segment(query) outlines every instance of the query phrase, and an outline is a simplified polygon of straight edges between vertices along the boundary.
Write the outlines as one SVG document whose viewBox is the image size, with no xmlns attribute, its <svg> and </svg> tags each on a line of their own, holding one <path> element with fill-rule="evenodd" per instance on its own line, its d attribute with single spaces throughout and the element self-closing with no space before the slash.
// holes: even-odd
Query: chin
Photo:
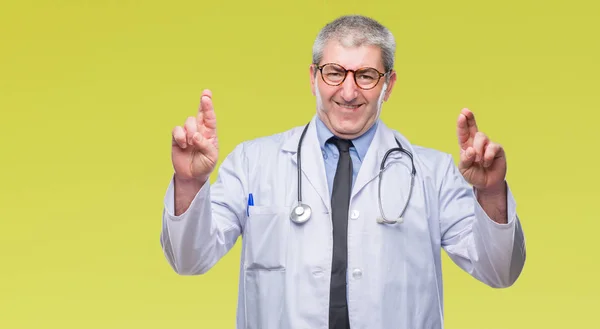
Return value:
<svg viewBox="0 0 600 329">
<path fill-rule="evenodd" d="M 336 132 L 346 135 L 354 135 L 359 133 L 364 126 L 364 123 L 359 121 L 353 120 L 338 120 L 334 122 L 332 122 L 332 125 Z"/>
<path fill-rule="evenodd" d="M 367 123 L 368 123 L 369 119 L 364 117 L 364 113 L 360 111 L 340 111 L 334 107 L 322 107 L 321 110 L 333 131 L 332 132 L 338 135 L 343 135 L 346 137 L 354 137 L 361 133 Z M 362 105 L 359 109 L 364 109 Z"/>
</svg>

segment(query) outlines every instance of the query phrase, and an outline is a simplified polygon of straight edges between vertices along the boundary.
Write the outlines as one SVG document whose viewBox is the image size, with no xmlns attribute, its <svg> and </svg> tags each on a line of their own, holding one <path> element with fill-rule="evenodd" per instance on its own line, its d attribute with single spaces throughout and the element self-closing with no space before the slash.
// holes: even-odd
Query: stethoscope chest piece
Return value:
<svg viewBox="0 0 600 329">
<path fill-rule="evenodd" d="M 310 219 L 312 212 L 312 211 L 311 207 L 305 204 L 300 204 L 295 207 L 290 215 L 290 219 L 295 223 L 300 224 L 302 224 L 306 222 Z"/>
</svg>

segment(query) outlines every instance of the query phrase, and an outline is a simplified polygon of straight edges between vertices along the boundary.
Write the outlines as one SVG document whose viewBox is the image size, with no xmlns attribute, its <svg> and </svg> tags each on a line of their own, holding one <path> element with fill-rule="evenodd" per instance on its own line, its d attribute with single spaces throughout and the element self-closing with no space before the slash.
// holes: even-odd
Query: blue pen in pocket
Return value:
<svg viewBox="0 0 600 329">
<path fill-rule="evenodd" d="M 254 202 L 252 193 L 250 193 L 248 197 L 247 208 L 247 216 L 249 216 L 249 208 L 250 206 L 254 206 Z"/>
</svg>

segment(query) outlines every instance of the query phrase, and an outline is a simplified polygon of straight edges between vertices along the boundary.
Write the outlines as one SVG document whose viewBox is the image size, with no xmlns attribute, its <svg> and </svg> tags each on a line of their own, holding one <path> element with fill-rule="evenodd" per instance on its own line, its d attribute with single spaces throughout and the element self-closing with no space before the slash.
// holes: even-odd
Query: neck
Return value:
<svg viewBox="0 0 600 329">
<path fill-rule="evenodd" d="M 318 118 L 322 121 L 325 126 L 331 133 L 339 138 L 344 139 L 350 140 L 355 139 L 361 136 L 371 129 L 377 120 L 378 116 L 368 120 L 364 126 L 358 132 L 350 134 L 338 131 L 334 128 L 328 118 L 322 110 L 318 110 L 317 113 Z"/>
</svg>

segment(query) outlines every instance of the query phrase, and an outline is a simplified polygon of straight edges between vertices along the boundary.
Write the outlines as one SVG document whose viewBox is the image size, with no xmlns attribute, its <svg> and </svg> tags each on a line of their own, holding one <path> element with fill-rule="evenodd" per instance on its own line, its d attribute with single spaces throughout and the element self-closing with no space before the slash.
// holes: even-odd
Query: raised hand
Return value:
<svg viewBox="0 0 600 329">
<path fill-rule="evenodd" d="M 210 90 L 204 90 L 201 97 L 199 110 L 196 117 L 188 117 L 183 126 L 176 126 L 172 132 L 172 161 L 175 173 L 175 178 L 181 181 L 188 181 L 195 180 L 203 183 L 207 180 L 216 166 L 218 158 L 218 142 L 216 130 L 216 118 L 212 101 L 212 94 Z"/>
<path fill-rule="evenodd" d="M 481 191 L 503 191 L 504 184 L 507 167 L 504 149 L 498 144 L 493 142 L 482 132 L 478 131 L 474 115 L 469 109 L 463 109 L 460 114 L 457 121 L 457 133 L 460 150 L 459 170 L 466 180 L 477 189 Z"/>
</svg>

